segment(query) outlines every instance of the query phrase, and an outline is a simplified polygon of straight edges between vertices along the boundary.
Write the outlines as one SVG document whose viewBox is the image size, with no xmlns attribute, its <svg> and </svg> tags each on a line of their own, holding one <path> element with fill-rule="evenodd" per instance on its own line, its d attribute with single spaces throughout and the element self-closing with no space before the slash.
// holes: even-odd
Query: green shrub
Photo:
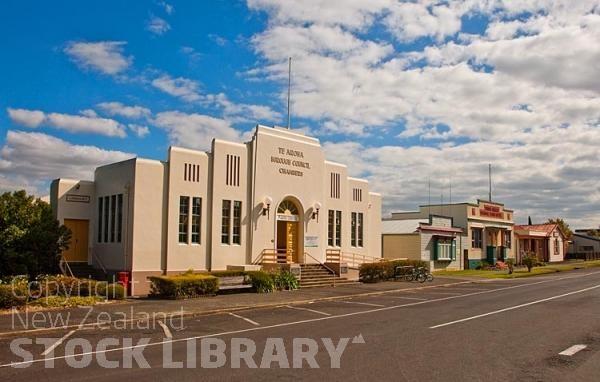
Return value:
<svg viewBox="0 0 600 382">
<path fill-rule="evenodd" d="M 281 272 L 270 275 L 273 278 L 274 284 L 277 290 L 291 290 L 298 289 L 299 285 L 299 282 L 295 275 L 289 271 L 283 269 Z"/>
<path fill-rule="evenodd" d="M 59 296 L 48 296 L 39 298 L 31 302 L 30 305 L 36 306 L 47 307 L 63 307 L 88 306 L 92 306 L 99 302 L 104 300 L 101 297 L 95 296 L 75 297 Z"/>
<path fill-rule="evenodd" d="M 87 297 L 96 295 L 98 281 L 90 279 L 72 277 L 61 275 L 47 275 L 38 279 L 38 283 L 41 296 L 54 296 L 77 297 Z"/>
<path fill-rule="evenodd" d="M 363 282 L 370 283 L 389 280 L 394 278 L 395 272 L 395 268 L 399 266 L 404 266 L 423 267 L 428 268 L 426 261 L 416 260 L 392 260 L 390 261 L 384 261 L 373 263 L 362 263 L 359 269 L 359 279 Z"/>
<path fill-rule="evenodd" d="M 247 272 L 239 270 L 226 270 L 222 271 L 213 271 L 209 273 L 207 274 L 209 274 L 216 277 L 230 277 L 245 276 Z"/>
<path fill-rule="evenodd" d="M 385 280 L 385 275 L 381 263 L 364 263 L 360 265 L 359 272 L 359 279 L 363 282 L 372 283 Z"/>
<path fill-rule="evenodd" d="M 487 260 L 482 260 L 479 262 L 479 266 L 478 264 L 475 269 L 478 270 L 486 270 L 490 265 Z"/>
<path fill-rule="evenodd" d="M 27 299 L 28 293 L 27 288 L 23 288 L 22 286 L 8 284 L 0 285 L 0 309 L 9 309 L 13 307 L 20 307 L 26 305 L 28 298 Z"/>
<path fill-rule="evenodd" d="M 124 286 L 122 284 L 118 283 L 107 284 L 103 282 L 99 282 L 97 285 L 97 296 L 105 299 L 114 300 L 112 299 L 120 300 L 125 299 L 126 295 Z"/>
<path fill-rule="evenodd" d="M 251 285 L 255 289 L 257 293 L 269 293 L 275 291 L 276 287 L 275 284 L 274 279 L 271 274 L 263 271 L 251 271 L 247 272 Z"/>
<path fill-rule="evenodd" d="M 219 288 L 219 279 L 215 276 L 204 274 L 192 274 L 187 272 L 184 274 L 173 276 L 157 276 L 149 277 L 151 284 L 151 296 L 174 299 L 191 298 L 207 295 L 215 295 Z"/>
<path fill-rule="evenodd" d="M 508 268 L 509 274 L 512 274 L 514 270 L 515 260 L 512 258 L 507 258 L 505 261 L 506 264 Z"/>
<path fill-rule="evenodd" d="M 522 262 L 527 268 L 529 273 L 531 270 L 538 262 L 538 260 L 535 254 L 528 254 L 522 258 Z"/>
</svg>

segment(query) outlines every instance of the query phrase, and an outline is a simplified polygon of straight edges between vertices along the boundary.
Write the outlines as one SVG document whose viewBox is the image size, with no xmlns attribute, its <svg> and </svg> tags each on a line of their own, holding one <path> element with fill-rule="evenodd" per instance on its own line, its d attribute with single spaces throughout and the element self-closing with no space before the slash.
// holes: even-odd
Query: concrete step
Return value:
<svg viewBox="0 0 600 382">
<path fill-rule="evenodd" d="M 335 285 L 332 279 L 330 279 L 327 281 L 324 280 L 303 282 L 300 283 L 300 288 L 304 288 L 325 287 L 338 286 L 342 285 L 357 284 L 358 282 L 353 280 L 349 280 L 344 278 L 336 278 Z"/>
</svg>

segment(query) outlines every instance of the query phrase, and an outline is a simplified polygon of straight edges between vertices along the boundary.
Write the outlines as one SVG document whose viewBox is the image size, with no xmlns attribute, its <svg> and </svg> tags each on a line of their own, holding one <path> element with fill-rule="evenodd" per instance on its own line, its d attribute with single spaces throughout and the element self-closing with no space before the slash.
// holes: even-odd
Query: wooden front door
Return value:
<svg viewBox="0 0 600 382">
<path fill-rule="evenodd" d="M 88 244 L 89 224 L 88 220 L 69 219 L 65 219 L 64 225 L 70 229 L 72 233 L 70 245 L 68 249 L 63 252 L 65 259 L 70 262 L 88 262 Z"/>
<path fill-rule="evenodd" d="M 292 262 L 297 263 L 299 258 L 298 247 L 298 222 L 278 221 L 277 228 L 277 245 L 278 259 L 285 253 L 286 262 Z"/>
</svg>

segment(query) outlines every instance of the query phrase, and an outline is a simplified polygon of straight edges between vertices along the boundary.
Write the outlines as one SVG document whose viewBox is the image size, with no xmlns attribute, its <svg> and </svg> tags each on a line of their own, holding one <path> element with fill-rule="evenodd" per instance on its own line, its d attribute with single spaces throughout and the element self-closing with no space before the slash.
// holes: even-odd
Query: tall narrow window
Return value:
<svg viewBox="0 0 600 382">
<path fill-rule="evenodd" d="M 121 242 L 122 240 L 122 233 L 123 211 L 123 194 L 118 194 L 117 199 L 117 242 Z"/>
<path fill-rule="evenodd" d="M 241 201 L 234 201 L 233 208 L 233 215 L 232 244 L 241 244 L 241 219 L 242 205 Z"/>
<path fill-rule="evenodd" d="M 116 234 L 116 195 L 112 195 L 111 197 L 110 216 L 110 240 L 111 242 L 115 242 Z"/>
<path fill-rule="evenodd" d="M 102 238 L 103 218 L 103 197 L 99 197 L 98 200 L 98 224 L 97 239 L 98 243 L 102 242 Z"/>
<path fill-rule="evenodd" d="M 357 246 L 357 233 L 356 229 L 357 223 L 357 213 L 352 211 L 351 216 L 351 244 L 352 248 Z"/>
<path fill-rule="evenodd" d="M 179 243 L 188 243 L 188 222 L 189 206 L 190 198 L 187 196 L 180 196 L 179 216 L 178 235 L 178 239 Z"/>
<path fill-rule="evenodd" d="M 328 245 L 333 247 L 334 243 L 334 215 L 335 211 L 333 210 L 328 210 Z"/>
<path fill-rule="evenodd" d="M 357 246 L 359 247 L 363 247 L 363 213 L 358 213 L 357 220 Z"/>
<path fill-rule="evenodd" d="M 342 246 L 341 245 L 341 236 L 342 216 L 342 212 L 340 211 L 336 211 L 335 233 L 335 245 L 338 247 Z"/>
<path fill-rule="evenodd" d="M 104 242 L 108 242 L 109 240 L 109 196 L 105 196 L 104 199 Z"/>
<path fill-rule="evenodd" d="M 222 200 L 222 218 L 221 241 L 222 244 L 230 244 L 230 232 L 231 224 L 230 226 L 231 212 L 231 200 Z"/>
<path fill-rule="evenodd" d="M 511 248 L 511 231 L 507 230 L 508 231 L 504 231 L 504 246 L 507 248 Z"/>
<path fill-rule="evenodd" d="M 192 200 L 191 224 L 191 243 L 199 244 L 201 239 L 200 234 L 200 228 L 202 203 L 202 199 L 198 197 L 193 197 Z"/>
<path fill-rule="evenodd" d="M 471 232 L 472 236 L 472 240 L 471 247 L 474 248 L 482 248 L 482 228 L 472 228 Z"/>
</svg>

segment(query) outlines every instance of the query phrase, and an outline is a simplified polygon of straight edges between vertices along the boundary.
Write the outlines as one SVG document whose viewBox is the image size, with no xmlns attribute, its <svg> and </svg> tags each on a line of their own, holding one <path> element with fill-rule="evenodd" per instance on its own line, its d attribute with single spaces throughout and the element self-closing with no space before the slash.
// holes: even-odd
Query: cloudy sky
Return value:
<svg viewBox="0 0 600 382">
<path fill-rule="evenodd" d="M 368 178 L 373 190 L 383 194 L 385 216 L 394 211 L 410 211 L 427 202 L 473 202 L 488 195 L 488 165 L 492 164 L 492 198 L 515 210 L 515 222 L 525 224 L 529 215 L 537 224 L 553 217 L 563 217 L 572 228 L 600 226 L 600 0 L 495 0 L 435 1 L 360 0 L 134 1 L 45 1 L 7 0 L 0 5 L 0 45 L 4 51 L 0 63 L 0 191 L 24 189 L 39 196 L 48 195 L 49 181 L 59 177 L 92 179 L 94 167 L 136 156 L 164 160 L 170 144 L 208 151 L 212 137 L 247 142 L 256 124 L 285 126 L 287 122 L 288 58 L 292 57 L 291 126 L 321 139 L 328 159 L 346 163 L 352 176 Z"/>
</svg>

